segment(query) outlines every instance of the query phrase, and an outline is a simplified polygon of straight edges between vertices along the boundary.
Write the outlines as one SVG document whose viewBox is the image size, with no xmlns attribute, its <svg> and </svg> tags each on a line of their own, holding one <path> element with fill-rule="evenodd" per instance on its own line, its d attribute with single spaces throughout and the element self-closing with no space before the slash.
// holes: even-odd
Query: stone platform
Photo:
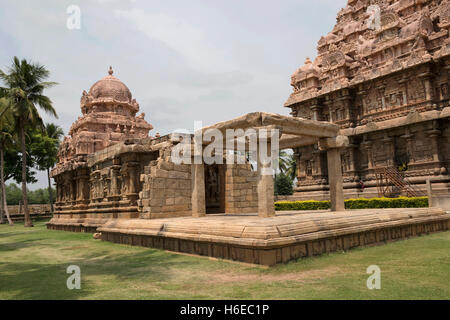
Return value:
<svg viewBox="0 0 450 320">
<path fill-rule="evenodd" d="M 450 214 L 438 208 L 430 208 L 414 209 L 407 208 L 403 209 L 378 209 L 337 212 L 318 211 L 312 212 L 278 212 L 275 217 L 262 219 L 255 214 L 211 215 L 200 218 L 186 217 L 154 220 L 136 219 L 127 220 L 123 219 L 110 220 L 97 230 L 102 234 L 102 240 L 131 245 L 150 247 L 172 251 L 270 266 L 296 259 L 336 251 L 346 250 L 360 246 L 376 245 L 433 232 L 448 230 L 450 225 Z"/>
<path fill-rule="evenodd" d="M 80 213 L 82 210 L 73 210 L 64 212 L 63 214 L 56 212 L 48 223 L 46 223 L 47 229 L 74 232 L 89 232 L 93 233 L 111 219 L 136 219 L 140 216 L 137 208 L 129 207 L 123 208 L 115 208 L 111 209 L 107 208 L 102 211 L 98 209 L 83 211 L 86 212 L 96 212 L 94 213 Z"/>
</svg>

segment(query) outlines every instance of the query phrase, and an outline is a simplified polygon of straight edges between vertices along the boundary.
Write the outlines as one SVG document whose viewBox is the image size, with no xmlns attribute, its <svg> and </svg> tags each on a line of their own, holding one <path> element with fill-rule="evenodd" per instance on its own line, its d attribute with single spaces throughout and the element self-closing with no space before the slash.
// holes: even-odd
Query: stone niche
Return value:
<svg viewBox="0 0 450 320">
<path fill-rule="evenodd" d="M 53 219 L 48 223 L 58 230 L 59 227 L 70 228 L 74 231 L 91 231 L 108 220 L 114 218 L 135 218 L 139 217 L 138 205 L 139 193 L 142 188 L 139 178 L 145 166 L 158 157 L 158 151 L 154 152 L 137 140 L 120 143 L 102 150 L 89 156 L 85 165 L 74 170 L 63 173 L 55 177 L 57 189 L 56 211 Z"/>
</svg>

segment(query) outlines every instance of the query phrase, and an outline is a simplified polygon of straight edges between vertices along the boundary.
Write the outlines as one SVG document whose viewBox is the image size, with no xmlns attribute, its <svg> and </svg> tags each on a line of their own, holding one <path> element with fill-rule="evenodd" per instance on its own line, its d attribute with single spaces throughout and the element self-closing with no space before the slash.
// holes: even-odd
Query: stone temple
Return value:
<svg viewBox="0 0 450 320">
<path fill-rule="evenodd" d="M 52 173 L 57 189 L 56 211 L 47 225 L 49 229 L 79 232 L 98 232 L 102 240 L 264 265 L 270 265 L 329 252 L 376 244 L 449 229 L 450 214 L 440 208 L 359 210 L 345 211 L 344 197 L 358 192 L 357 182 L 363 179 L 367 187 L 363 194 L 377 196 L 380 166 L 389 167 L 404 163 L 413 182 L 420 186 L 431 177 L 440 191 L 447 191 L 448 127 L 447 67 L 450 63 L 450 45 L 448 39 L 450 21 L 448 1 L 360 1 L 351 0 L 338 17 L 338 23 L 333 31 L 319 42 L 319 57 L 313 62 L 309 60 L 292 77 L 293 93 L 286 104 L 292 111 L 292 116 L 255 112 L 199 129 L 193 134 L 148 135 L 153 128 L 145 119 L 127 86 L 115 77 L 111 68 L 107 76 L 93 85 L 81 98 L 81 117 L 75 122 L 60 148 L 59 161 Z M 235 153 L 234 146 L 241 142 L 249 154 L 251 142 L 278 155 L 271 147 L 296 150 L 299 167 L 297 197 L 310 198 L 318 197 L 331 200 L 331 211 L 300 212 L 275 212 L 273 178 L 271 165 L 257 152 L 256 163 Z M 224 152 L 213 150 L 220 160 L 211 164 L 195 154 L 197 147 L 210 148 L 216 140 L 206 138 L 207 132 L 213 129 L 223 134 L 234 129 L 235 135 L 219 142 Z M 179 163 L 174 155 L 180 146 L 184 146 L 182 154 L 193 162 Z M 275 133 L 269 136 L 261 134 L 268 131 Z"/>
<path fill-rule="evenodd" d="M 320 39 L 317 49 L 318 55 L 314 62 L 309 59 L 291 76 L 293 91 L 284 106 L 291 109 L 292 116 L 329 122 L 339 125 L 342 134 L 349 137 L 350 143 L 341 153 L 345 195 L 348 198 L 400 195 L 414 195 L 425 189 L 426 180 L 430 179 L 436 192 L 449 194 L 450 127 L 449 84 L 450 56 L 450 2 L 446 0 L 350 0 L 345 8 L 338 13 L 336 25 L 330 33 Z M 296 149 L 298 169 L 298 180 L 295 199 L 327 199 L 328 188 L 326 155 L 315 145 Z M 411 188 L 401 188 L 380 194 L 379 180 L 382 173 L 387 170 L 399 177 L 398 169 Z"/>
</svg>

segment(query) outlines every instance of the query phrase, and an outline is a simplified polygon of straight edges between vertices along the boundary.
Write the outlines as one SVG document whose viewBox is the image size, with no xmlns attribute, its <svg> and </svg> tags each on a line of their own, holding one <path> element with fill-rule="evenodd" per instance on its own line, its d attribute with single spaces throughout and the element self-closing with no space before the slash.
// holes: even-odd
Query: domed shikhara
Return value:
<svg viewBox="0 0 450 320">
<path fill-rule="evenodd" d="M 120 80 L 113 76 L 113 71 L 111 66 L 109 70 L 109 75 L 98 81 L 91 87 L 88 94 L 94 99 L 109 98 L 118 101 L 131 102 L 132 98 L 132 95 L 128 87 L 122 82 Z"/>
<path fill-rule="evenodd" d="M 55 172 L 56 173 L 64 169 L 68 166 L 85 163 L 88 155 L 99 151 L 107 147 L 128 139 L 140 139 L 148 137 L 149 132 L 154 127 L 144 119 L 145 113 L 135 116 L 139 110 L 139 104 L 132 97 L 131 92 L 127 86 L 113 75 L 112 67 L 110 67 L 107 76 L 97 82 L 90 88 L 89 92 L 83 91 L 80 103 L 82 114 L 72 125 L 69 131 L 69 136 L 65 137 L 59 151 L 59 162 Z"/>
<path fill-rule="evenodd" d="M 112 67 L 110 67 L 107 76 L 97 82 L 90 88 L 89 92 L 83 91 L 81 99 L 81 107 L 83 114 L 88 114 L 94 107 L 96 112 L 111 112 L 120 113 L 122 109 L 126 112 L 130 112 L 133 116 L 139 111 L 139 104 L 132 97 L 131 91 L 129 89 L 125 84 L 113 75 Z"/>
</svg>

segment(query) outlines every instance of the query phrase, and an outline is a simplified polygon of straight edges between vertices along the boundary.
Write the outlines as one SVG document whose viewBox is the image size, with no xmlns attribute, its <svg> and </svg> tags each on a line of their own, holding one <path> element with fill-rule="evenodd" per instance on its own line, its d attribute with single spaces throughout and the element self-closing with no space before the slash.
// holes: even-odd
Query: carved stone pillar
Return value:
<svg viewBox="0 0 450 320">
<path fill-rule="evenodd" d="M 76 189 L 77 187 L 76 194 L 76 199 L 77 203 L 82 200 L 82 194 L 83 186 L 83 182 L 81 177 L 77 177 L 76 182 Z"/>
<path fill-rule="evenodd" d="M 328 110 L 329 116 L 329 122 L 332 123 L 336 120 L 334 119 L 332 111 L 332 106 L 330 102 L 328 101 L 326 101 L 322 104 L 324 104 L 324 109 Z"/>
<path fill-rule="evenodd" d="M 411 134 L 409 128 L 406 128 L 405 130 L 405 134 L 406 135 L 400 136 L 406 140 L 406 147 L 408 160 L 409 164 L 413 164 L 415 163 L 414 136 L 415 135 Z"/>
<path fill-rule="evenodd" d="M 205 171 L 203 162 L 202 164 L 193 164 L 192 167 L 192 197 L 191 195 L 192 213 L 193 217 L 201 217 L 206 216 L 206 210 L 205 187 L 205 177 L 204 173 Z"/>
<path fill-rule="evenodd" d="M 60 179 L 55 178 L 56 188 L 56 197 L 57 197 L 56 201 L 57 203 L 62 202 L 62 189 L 61 184 L 59 180 Z"/>
<path fill-rule="evenodd" d="M 312 116 L 312 120 L 319 121 L 321 121 L 321 107 L 318 105 L 313 105 L 312 107 L 311 105 Z"/>
<path fill-rule="evenodd" d="M 89 179 L 88 170 L 79 172 L 79 174 L 76 178 L 76 200 L 77 204 L 87 204 L 89 201 Z"/>
<path fill-rule="evenodd" d="M 119 184 L 120 166 L 116 165 L 118 166 L 113 166 L 111 169 L 111 194 L 113 197 L 118 196 L 119 196 L 120 193 Z"/>
<path fill-rule="evenodd" d="M 90 177 L 91 187 L 91 191 L 90 189 L 91 194 L 90 198 L 95 202 L 98 202 L 100 197 L 101 197 L 100 192 L 100 173 L 99 171 L 95 171 L 91 173 Z"/>
<path fill-rule="evenodd" d="M 382 105 L 382 109 L 385 110 L 386 108 L 385 90 L 385 87 L 383 86 L 379 86 L 378 88 L 381 99 Z"/>
<path fill-rule="evenodd" d="M 407 78 L 403 78 L 398 81 L 398 82 L 402 88 L 403 87 L 402 93 L 402 97 L 403 101 L 402 100 L 402 105 L 407 105 L 408 103 L 408 98 L 407 91 L 408 93 L 408 88 L 407 84 L 408 80 Z"/>
<path fill-rule="evenodd" d="M 137 172 L 137 166 L 138 165 L 134 164 L 130 167 L 130 183 L 129 192 L 133 194 L 137 193 L 137 190 L 136 185 L 138 181 Z"/>
<path fill-rule="evenodd" d="M 395 166 L 395 142 L 393 138 L 390 138 L 386 133 L 384 137 L 381 141 L 382 141 L 384 146 L 385 146 L 386 152 L 388 155 L 387 159 L 386 160 L 386 166 Z"/>
<path fill-rule="evenodd" d="M 271 149 L 271 141 L 266 139 L 259 138 L 258 145 L 258 150 L 261 151 L 261 147 L 262 143 L 267 144 L 267 154 L 269 161 L 264 161 L 268 159 L 262 159 L 261 152 L 258 152 L 257 158 L 258 178 L 257 190 L 258 194 L 258 215 L 262 218 L 266 218 L 275 216 L 274 199 L 274 190 L 273 171 L 272 166 L 271 159 L 268 155 Z"/>
<path fill-rule="evenodd" d="M 364 136 L 364 139 L 362 143 L 361 142 L 361 146 L 366 152 L 368 161 L 367 166 L 369 172 L 374 168 L 373 155 L 372 149 L 373 145 L 373 142 L 367 139 L 367 136 Z"/>
<path fill-rule="evenodd" d="M 364 89 L 363 85 L 361 85 L 360 84 L 359 89 L 356 93 L 357 97 L 362 100 L 362 115 L 364 115 L 368 113 L 368 109 L 366 103 L 365 98 L 367 94 L 367 93 Z"/>
<path fill-rule="evenodd" d="M 348 172 L 350 175 L 357 176 L 357 154 L 356 149 L 358 149 L 358 145 L 354 144 L 349 144 L 347 148 L 350 157 L 349 158 L 349 167 Z"/>
<path fill-rule="evenodd" d="M 323 169 L 325 166 L 323 162 L 324 158 L 321 156 L 326 152 L 318 149 L 312 152 L 313 156 L 312 163 L 312 175 L 314 179 L 322 179 L 323 177 L 326 173 Z"/>
<path fill-rule="evenodd" d="M 122 166 L 121 172 L 122 178 L 122 192 L 123 196 L 122 199 L 130 201 L 132 205 L 138 200 L 138 194 L 137 185 L 139 182 L 138 168 L 139 164 L 138 162 L 127 162 L 126 165 Z"/>
<path fill-rule="evenodd" d="M 351 102 L 352 98 L 349 91 L 346 89 L 344 89 L 342 93 L 343 93 L 343 97 L 338 100 L 343 102 L 342 103 L 344 108 L 344 119 L 349 121 L 354 120 L 353 117 L 352 103 Z"/>
<path fill-rule="evenodd" d="M 344 211 L 345 209 L 344 199 L 343 184 L 340 149 L 336 148 L 332 148 L 327 151 L 328 167 L 328 176 L 330 191 L 331 207 L 331 211 Z"/>
<path fill-rule="evenodd" d="M 441 134 L 441 131 L 435 128 L 434 129 L 427 132 L 428 135 L 431 141 L 432 148 L 432 152 L 433 162 L 435 162 L 440 163 L 441 159 L 440 160 L 439 145 L 439 138 Z"/>
<path fill-rule="evenodd" d="M 300 180 L 302 175 L 302 168 L 301 153 L 297 150 L 296 149 L 294 155 L 296 162 L 296 174 L 297 180 Z"/>
<path fill-rule="evenodd" d="M 421 74 L 417 77 L 423 81 L 425 92 L 425 100 L 427 101 L 431 101 L 433 98 L 433 93 L 431 79 L 433 75 L 431 72 L 426 72 Z"/>
<path fill-rule="evenodd" d="M 69 199 L 67 200 L 71 201 L 76 200 L 76 197 L 74 196 L 75 192 L 74 184 L 72 180 L 69 183 Z"/>
</svg>

